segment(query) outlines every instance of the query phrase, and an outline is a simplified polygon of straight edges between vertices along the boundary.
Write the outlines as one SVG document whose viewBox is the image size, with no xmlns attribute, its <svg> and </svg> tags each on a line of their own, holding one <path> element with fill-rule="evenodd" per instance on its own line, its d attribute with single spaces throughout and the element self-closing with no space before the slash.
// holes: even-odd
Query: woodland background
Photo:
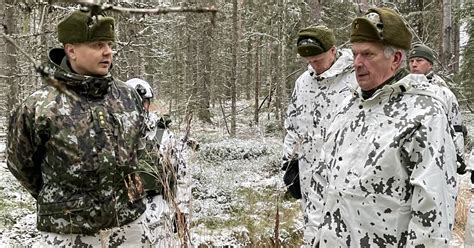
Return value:
<svg viewBox="0 0 474 248">
<path fill-rule="evenodd" d="M 125 80 L 134 77 L 144 78 L 152 84 L 164 108 L 178 120 L 184 120 L 192 114 L 205 123 L 213 123 L 213 117 L 209 109 L 213 106 L 222 106 L 228 132 L 233 137 L 236 133 L 236 103 L 238 99 L 248 99 L 254 116 L 252 125 L 259 125 L 261 108 L 267 108 L 276 118 L 274 129 L 281 131 L 287 102 L 295 80 L 306 67 L 296 53 L 295 42 L 298 30 L 312 24 L 324 24 L 335 30 L 338 46 L 348 46 L 351 20 L 363 14 L 369 6 L 383 5 L 398 9 L 414 32 L 414 42 L 423 42 L 437 51 L 439 61 L 436 65 L 438 73 L 453 79 L 452 88 L 464 108 L 473 102 L 474 86 L 471 82 L 474 76 L 474 42 L 468 39 L 474 34 L 474 2 L 464 0 L 400 0 L 392 1 L 370 0 L 229 0 L 225 1 L 219 0 L 154 0 L 107 1 L 122 7 L 150 8 L 172 6 L 190 7 L 203 6 L 216 6 L 218 13 L 175 13 L 159 15 L 132 15 L 125 13 L 109 12 L 116 20 L 117 38 L 113 72 L 117 79 Z M 46 61 L 46 55 L 49 49 L 60 46 L 57 40 L 56 24 L 78 5 L 53 1 L 31 0 L 0 0 L 1 32 L 12 38 L 17 45 L 37 61 Z M 6 117 L 16 104 L 43 84 L 31 63 L 15 46 L 0 38 L 0 115 Z M 462 41 L 465 49 L 459 49 Z"/>
<path fill-rule="evenodd" d="M 190 126 L 192 137 L 200 142 L 201 149 L 187 158 L 193 181 L 193 200 L 190 232 L 193 246 L 205 247 L 224 246 L 251 247 L 297 247 L 301 242 L 302 219 L 299 202 L 285 197 L 280 167 L 282 140 L 284 136 L 283 124 L 287 103 L 296 79 L 307 67 L 295 51 L 298 29 L 314 24 L 324 24 L 335 30 L 338 47 L 349 47 L 350 24 L 353 18 L 361 15 L 371 6 L 385 5 L 397 9 L 409 24 L 414 34 L 414 42 L 422 42 L 433 48 L 437 54 L 436 71 L 448 79 L 452 91 L 457 95 L 469 133 L 466 143 L 466 152 L 470 151 L 472 144 L 470 136 L 474 133 L 474 82 L 474 10 L 474 2 L 465 0 L 404 0 L 392 1 L 370 0 L 266 0 L 134 1 L 107 1 L 121 7 L 148 8 L 176 6 L 184 8 L 214 6 L 218 13 L 174 13 L 154 15 L 106 12 L 116 18 L 117 38 L 112 75 L 124 81 L 134 77 L 144 78 L 154 87 L 159 111 L 171 114 L 173 131 L 181 135 Z M 24 50 L 34 61 L 46 62 L 48 49 L 62 46 L 57 41 L 56 24 L 80 5 L 50 0 L 0 0 L 0 33 L 11 38 L 18 48 L 0 37 L 0 247 L 18 247 L 29 246 L 39 237 L 35 225 L 35 202 L 8 172 L 4 158 L 7 120 L 12 110 L 27 96 L 44 84 L 32 63 L 20 50 Z M 458 199 L 455 238 L 449 247 L 463 247 L 467 207 L 473 195 L 464 175 Z"/>
</svg>

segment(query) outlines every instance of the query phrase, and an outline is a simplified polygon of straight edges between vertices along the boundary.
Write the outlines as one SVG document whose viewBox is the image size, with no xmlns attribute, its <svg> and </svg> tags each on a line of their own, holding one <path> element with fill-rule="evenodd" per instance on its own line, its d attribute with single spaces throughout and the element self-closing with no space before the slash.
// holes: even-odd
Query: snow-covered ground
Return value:
<svg viewBox="0 0 474 248">
<path fill-rule="evenodd" d="M 231 139 L 223 135 L 225 128 L 218 125 L 213 126 L 201 124 L 193 126 L 192 136 L 200 142 L 200 149 L 189 157 L 188 163 L 193 177 L 193 195 L 190 233 L 193 246 L 204 245 L 211 246 L 268 247 L 272 244 L 277 208 L 279 212 L 279 232 L 282 244 L 288 247 L 294 247 L 299 244 L 301 236 L 302 217 L 298 201 L 288 200 L 283 196 L 282 173 L 280 169 L 281 147 L 281 137 L 267 134 L 263 129 L 269 129 L 273 123 L 262 123 L 260 129 L 251 125 L 249 120 L 240 119 L 238 138 Z M 0 247 L 27 247 L 37 239 L 37 232 L 35 228 L 35 210 L 34 201 L 10 174 L 5 163 L 1 161 L 0 166 L 0 239 Z M 474 134 L 474 115 L 465 113 L 464 118 L 470 134 Z M 451 247 L 462 248 L 464 243 L 459 239 L 452 242 Z M 462 187 L 468 187 L 467 179 L 464 175 Z M 6 145 L 0 143 L 0 154 Z"/>
</svg>

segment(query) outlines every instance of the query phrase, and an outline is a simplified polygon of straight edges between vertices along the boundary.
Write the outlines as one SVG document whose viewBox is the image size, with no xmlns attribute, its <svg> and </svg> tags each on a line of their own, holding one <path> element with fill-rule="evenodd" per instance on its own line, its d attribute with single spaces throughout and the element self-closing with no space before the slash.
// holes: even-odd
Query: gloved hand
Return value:
<svg viewBox="0 0 474 248">
<path fill-rule="evenodd" d="M 157 126 L 160 128 L 168 128 L 170 123 L 171 123 L 171 119 L 169 115 L 165 114 L 166 115 L 161 116 L 157 123 Z"/>
<path fill-rule="evenodd" d="M 283 170 L 286 170 L 284 175 L 283 178 L 284 182 L 287 187 L 287 190 L 289 194 L 293 197 L 297 199 L 302 199 L 301 190 L 299 176 L 299 171 L 298 160 L 291 160 L 283 163 Z"/>
<path fill-rule="evenodd" d="M 458 154 L 456 155 L 457 157 L 457 165 L 458 163 L 457 172 L 458 174 L 463 175 L 468 171 L 466 169 L 467 167 L 464 161 L 464 158 L 462 157 Z"/>
</svg>

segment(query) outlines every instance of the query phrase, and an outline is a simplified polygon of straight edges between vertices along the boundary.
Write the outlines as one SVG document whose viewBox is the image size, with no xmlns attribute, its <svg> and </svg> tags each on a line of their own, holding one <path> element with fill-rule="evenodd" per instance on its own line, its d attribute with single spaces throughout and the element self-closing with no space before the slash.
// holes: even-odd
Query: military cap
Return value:
<svg viewBox="0 0 474 248">
<path fill-rule="evenodd" d="M 416 57 L 420 57 L 425 59 L 429 61 L 432 65 L 433 64 L 435 57 L 433 50 L 427 46 L 426 46 L 422 44 L 415 44 L 412 49 L 409 53 L 409 59 Z"/>
<path fill-rule="evenodd" d="M 406 50 L 410 49 L 412 36 L 407 26 L 402 19 L 400 15 L 390 8 L 383 7 L 379 8 L 370 8 L 364 17 L 355 18 L 352 24 L 352 30 L 350 40 L 352 42 L 378 42 Z"/>
<path fill-rule="evenodd" d="M 59 42 L 64 43 L 78 43 L 100 41 L 115 41 L 114 20 L 112 17 L 107 17 L 100 15 L 94 16 L 90 16 L 89 12 L 75 11 L 67 17 L 58 24 L 58 38 Z"/>
<path fill-rule="evenodd" d="M 335 37 L 333 31 L 325 26 L 320 25 L 318 26 L 312 26 L 304 28 L 298 32 L 297 49 L 298 53 L 303 57 L 307 57 L 317 55 L 325 52 L 335 45 Z"/>
</svg>

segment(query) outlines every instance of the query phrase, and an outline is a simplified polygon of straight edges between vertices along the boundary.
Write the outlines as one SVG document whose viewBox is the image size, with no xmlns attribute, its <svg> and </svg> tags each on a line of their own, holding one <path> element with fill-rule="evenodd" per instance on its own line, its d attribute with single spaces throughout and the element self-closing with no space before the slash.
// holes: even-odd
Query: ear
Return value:
<svg viewBox="0 0 474 248">
<path fill-rule="evenodd" d="M 392 69 L 396 70 L 400 67 L 402 60 L 402 52 L 400 50 L 396 50 L 393 55 Z"/>
<path fill-rule="evenodd" d="M 69 43 L 65 43 L 67 44 L 64 44 L 64 50 L 66 54 L 67 57 L 71 60 L 75 60 L 76 58 L 76 50 L 74 45 Z"/>
</svg>

